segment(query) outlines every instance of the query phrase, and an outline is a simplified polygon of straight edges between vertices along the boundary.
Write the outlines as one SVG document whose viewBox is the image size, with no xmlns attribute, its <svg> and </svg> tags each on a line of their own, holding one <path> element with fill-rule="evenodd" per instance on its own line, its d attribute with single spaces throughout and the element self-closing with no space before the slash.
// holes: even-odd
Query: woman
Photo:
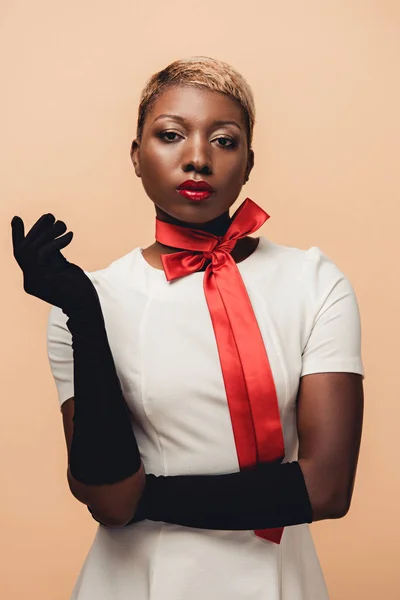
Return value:
<svg viewBox="0 0 400 600">
<path fill-rule="evenodd" d="M 43 214 L 25 238 L 22 220 L 16 216 L 12 221 L 14 254 L 24 273 L 24 290 L 52 304 L 48 326 L 48 355 L 60 399 L 69 459 L 68 480 L 73 495 L 86 505 L 100 526 L 72 594 L 72 600 L 205 600 L 325 600 L 328 595 L 308 526 L 311 521 L 342 517 L 349 511 L 360 444 L 363 407 L 363 368 L 360 351 L 360 318 L 354 290 L 342 272 L 316 247 L 304 250 L 278 245 L 261 236 L 252 237 L 269 215 L 248 198 L 231 217 L 229 211 L 249 177 L 255 161 L 252 146 L 254 107 L 252 92 L 242 77 L 229 65 L 209 58 L 198 57 L 174 62 L 151 78 L 142 93 L 136 138 L 130 149 L 134 168 L 156 210 L 156 239 L 147 249 L 136 248 L 104 269 L 89 273 L 66 261 L 60 251 L 73 239 L 64 222 Z"/>
</svg>

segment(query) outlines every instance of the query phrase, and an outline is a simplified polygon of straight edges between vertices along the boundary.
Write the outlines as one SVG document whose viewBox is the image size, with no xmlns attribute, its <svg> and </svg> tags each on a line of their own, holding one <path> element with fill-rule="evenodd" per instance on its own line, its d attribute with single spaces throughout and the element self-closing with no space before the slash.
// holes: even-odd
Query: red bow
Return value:
<svg viewBox="0 0 400 600">
<path fill-rule="evenodd" d="M 230 253 L 238 240 L 258 230 L 269 217 L 267 213 L 248 197 L 233 215 L 229 228 L 222 238 L 203 231 L 176 226 L 156 219 L 156 240 L 165 245 L 186 249 L 180 252 L 160 255 L 168 282 L 200 270 L 207 260 L 211 261 L 204 272 L 204 290 L 215 334 L 240 468 L 253 466 L 261 462 L 270 462 L 284 458 L 284 442 L 275 385 L 263 339 L 245 286 L 237 266 Z M 257 536 L 276 543 L 281 541 L 283 528 L 255 530 Z"/>
</svg>

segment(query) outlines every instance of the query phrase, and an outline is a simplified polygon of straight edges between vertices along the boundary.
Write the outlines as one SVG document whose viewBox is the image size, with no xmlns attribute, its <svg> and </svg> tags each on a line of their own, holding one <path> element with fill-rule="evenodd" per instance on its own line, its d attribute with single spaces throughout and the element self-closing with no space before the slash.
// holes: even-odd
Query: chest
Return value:
<svg viewBox="0 0 400 600">
<path fill-rule="evenodd" d="M 139 422 L 149 422 L 161 435 L 170 436 L 173 430 L 189 428 L 194 436 L 204 436 L 204 423 L 214 423 L 216 428 L 229 422 L 229 413 L 223 377 L 214 330 L 200 278 L 197 282 L 192 281 L 192 288 L 163 288 L 163 294 L 158 290 L 133 288 L 128 295 L 118 294 L 119 304 L 117 311 L 109 298 L 102 299 L 109 341 L 125 398 L 134 417 Z M 283 297 L 275 292 L 275 297 L 269 296 L 263 287 L 249 284 L 247 289 L 267 353 L 274 381 L 281 417 L 285 418 L 285 412 L 293 412 L 301 368 L 302 334 L 298 324 L 301 319 L 301 305 L 289 295 Z"/>
</svg>

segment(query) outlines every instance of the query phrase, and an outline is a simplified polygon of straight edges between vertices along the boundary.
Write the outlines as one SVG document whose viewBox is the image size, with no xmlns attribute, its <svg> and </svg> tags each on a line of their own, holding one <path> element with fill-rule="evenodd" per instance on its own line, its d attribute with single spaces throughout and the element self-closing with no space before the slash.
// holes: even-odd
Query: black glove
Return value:
<svg viewBox="0 0 400 600">
<path fill-rule="evenodd" d="M 251 530 L 281 527 L 312 522 L 313 516 L 312 508 L 302 471 L 298 462 L 280 464 L 278 460 L 271 463 L 262 463 L 254 467 L 233 474 L 211 475 L 157 476 L 149 474 L 146 477 L 146 486 L 135 515 L 128 525 L 138 522 L 145 519 L 204 529 L 231 530 Z"/>
<path fill-rule="evenodd" d="M 62 309 L 68 317 L 67 326 L 71 332 L 74 363 L 74 428 L 69 459 L 71 473 L 74 478 L 88 485 L 111 484 L 129 477 L 139 470 L 141 461 L 129 414 L 123 396 L 107 337 L 104 320 L 97 291 L 91 281 L 80 267 L 67 261 L 59 250 L 71 243 L 73 232 L 57 238 L 67 230 L 64 222 L 55 220 L 53 214 L 45 214 L 37 221 L 25 238 L 23 221 L 16 215 L 11 222 L 14 257 L 23 271 L 25 292 Z"/>
<path fill-rule="evenodd" d="M 11 221 L 12 231 L 13 252 L 16 260 L 23 272 L 23 285 L 25 292 L 60 308 L 68 315 L 75 310 L 91 312 L 100 307 L 97 292 L 91 281 L 80 267 L 70 262 L 59 252 L 72 241 L 73 232 L 69 232 L 61 237 L 57 237 L 64 233 L 67 228 L 63 221 L 55 221 L 55 217 L 51 214 L 45 214 L 36 222 L 25 237 L 24 232 L 24 224 L 21 218 L 16 215 Z"/>
</svg>

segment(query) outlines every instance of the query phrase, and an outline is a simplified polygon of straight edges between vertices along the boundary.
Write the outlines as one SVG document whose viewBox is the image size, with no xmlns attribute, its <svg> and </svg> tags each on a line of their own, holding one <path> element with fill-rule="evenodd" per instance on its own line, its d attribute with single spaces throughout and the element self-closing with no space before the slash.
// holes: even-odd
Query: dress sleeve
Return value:
<svg viewBox="0 0 400 600">
<path fill-rule="evenodd" d="M 72 336 L 66 324 L 68 319 L 67 315 L 57 306 L 52 306 L 49 313 L 47 328 L 47 349 L 49 364 L 55 383 L 58 394 L 60 409 L 63 403 L 68 399 L 74 396 L 73 361 Z"/>
<path fill-rule="evenodd" d="M 306 313 L 310 315 L 310 326 L 303 350 L 301 376 L 313 373 L 330 372 L 349 372 L 361 374 L 364 379 L 364 371 L 361 353 L 361 325 L 359 308 L 354 290 L 350 282 L 335 264 L 317 247 L 312 247 L 307 251 L 303 279 L 303 283 L 307 307 Z"/>
</svg>

